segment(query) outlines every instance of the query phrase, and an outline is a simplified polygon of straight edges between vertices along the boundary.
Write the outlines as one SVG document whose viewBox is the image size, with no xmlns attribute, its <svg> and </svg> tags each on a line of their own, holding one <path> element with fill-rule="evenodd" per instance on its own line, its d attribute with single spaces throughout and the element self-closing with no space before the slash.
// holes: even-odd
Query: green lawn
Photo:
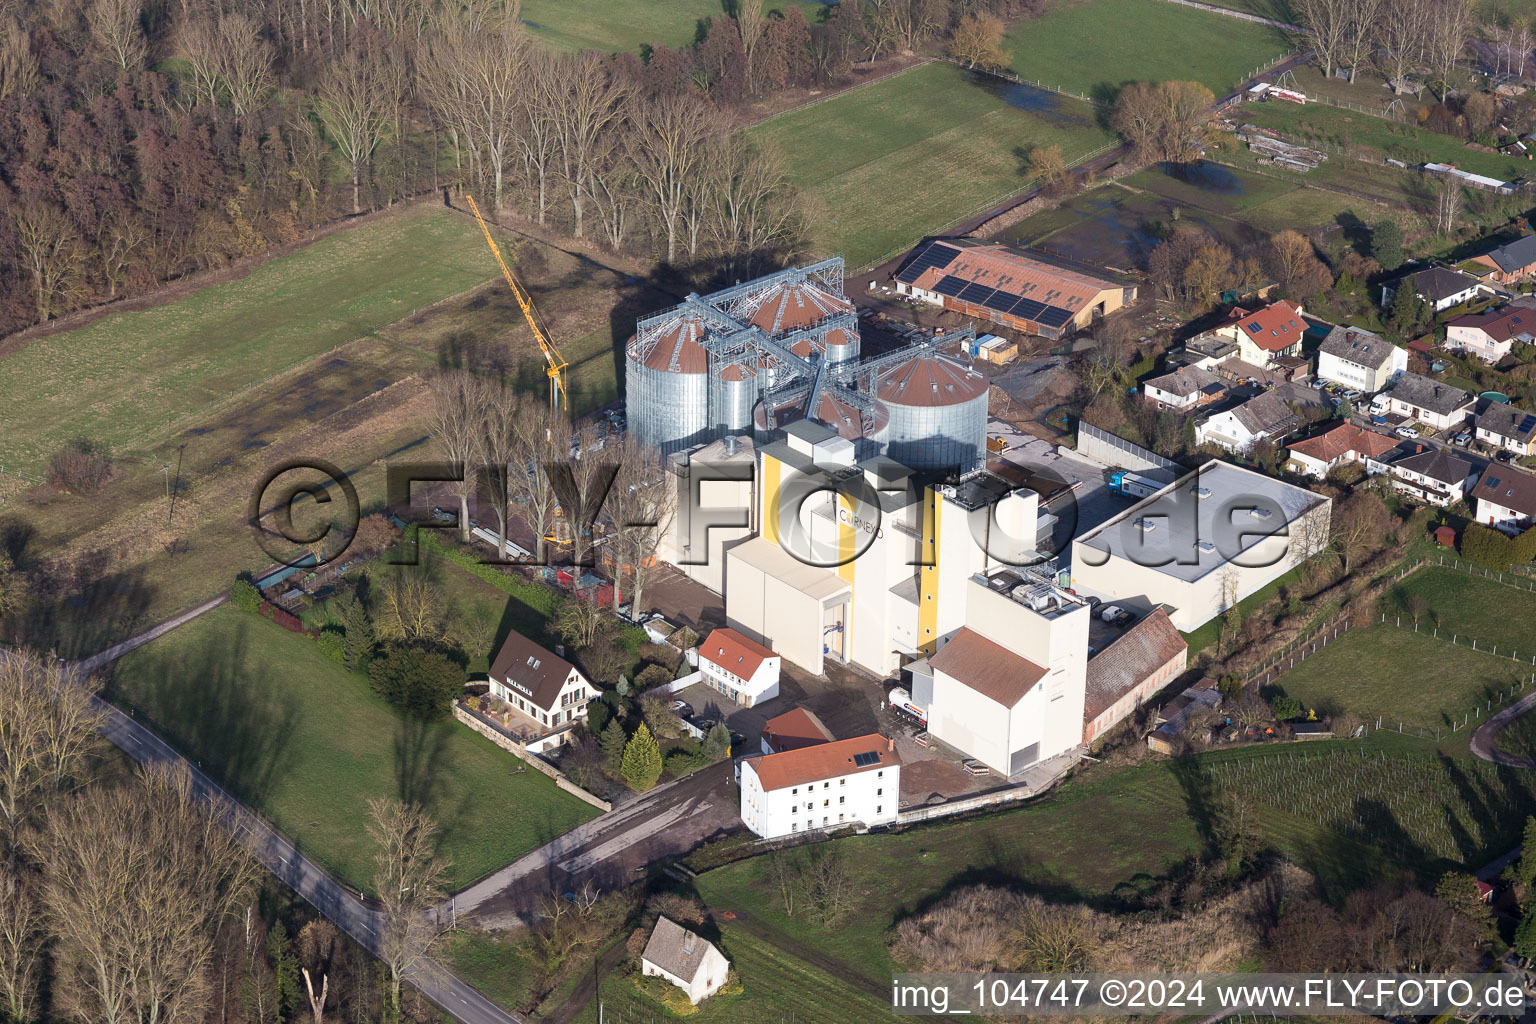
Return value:
<svg viewBox="0 0 1536 1024">
<path fill-rule="evenodd" d="M 899 834 L 882 834 L 835 841 L 832 846 L 843 850 L 859 897 L 847 920 L 831 930 L 803 912 L 786 918 L 761 856 L 703 874 L 695 884 L 715 915 L 735 910 L 800 942 L 813 943 L 873 982 L 885 985 L 894 966 L 885 947 L 886 932 L 893 924 L 951 886 L 989 882 L 1020 885 L 1064 899 L 1110 900 L 1122 885 L 1134 890 L 1199 848 L 1199 838 L 1178 779 L 1168 763 L 1157 763 L 1137 768 L 1098 772 L 1078 781 L 1069 781 L 1035 804 L 976 820 L 920 826 Z"/>
<path fill-rule="evenodd" d="M 1530 164 L 1498 153 L 1488 153 L 1468 148 L 1460 140 L 1413 126 L 1358 112 L 1320 104 L 1299 105 L 1284 102 L 1245 105 L 1241 112 L 1242 120 L 1277 130 L 1292 138 L 1323 141 L 1333 145 L 1361 147 L 1368 155 L 1394 158 L 1412 164 L 1427 162 L 1450 163 L 1470 172 L 1511 180 L 1531 173 Z M 1392 168 L 1376 168 L 1381 174 L 1396 174 Z M 1340 158 L 1338 154 L 1330 154 L 1329 164 Z"/>
<path fill-rule="evenodd" d="M 172 303 L 142 311 L 108 316 L 80 329 L 34 341 L 0 361 L 0 406 L 6 409 L 6 429 L 0 439 L 0 465 L 38 480 L 48 457 L 73 438 L 90 438 L 123 453 L 150 449 L 173 431 L 233 402 L 248 388 L 433 302 L 487 280 L 494 271 L 474 221 L 425 204 L 337 234 L 262 265 L 245 278 L 206 287 Z"/>
<path fill-rule="evenodd" d="M 1165 165 L 1156 165 L 1120 180 L 1123 185 L 1157 194 L 1169 199 L 1226 215 L 1233 215 L 1279 198 L 1297 190 L 1299 186 L 1291 182 L 1211 162 L 1202 162 L 1191 166 L 1169 167 Z"/>
<path fill-rule="evenodd" d="M 948 64 L 935 63 L 772 119 L 752 129 L 753 138 L 777 146 L 786 157 L 792 177 L 821 200 L 819 245 L 827 252 L 844 254 L 850 268 L 864 266 L 957 222 L 1032 182 L 1027 155 L 1037 146 L 1059 145 L 1070 164 L 1114 139 L 1100 123 L 1100 112 L 1090 104 L 977 76 Z"/>
<path fill-rule="evenodd" d="M 1483 578 L 1453 568 L 1427 567 L 1417 571 L 1383 594 L 1378 607 L 1390 617 L 1399 616 L 1406 622 L 1412 619 L 1413 609 L 1410 601 L 1415 596 L 1423 598 L 1425 609 L 1422 615 L 1423 626 L 1440 630 L 1441 635 L 1458 635 L 1460 643 L 1476 639 L 1481 649 L 1497 646 L 1499 653 L 1512 654 L 1524 649 L 1528 659 L 1536 654 L 1536 592 L 1531 591 L 1532 581 L 1526 580 L 1516 585 Z"/>
<path fill-rule="evenodd" d="M 591 49 L 603 52 L 637 52 L 648 43 L 678 48 L 693 42 L 705 20 L 725 14 L 726 6 L 719 0 L 523 0 L 519 16 L 533 33 L 555 44 L 573 50 Z M 816 25 L 827 5 L 817 0 L 769 0 L 764 5 L 765 13 L 798 7 L 809 22 Z"/>
<path fill-rule="evenodd" d="M 1431 729 L 1443 728 L 1453 719 L 1459 723 L 1463 714 L 1520 680 L 1529 670 L 1512 661 L 1390 625 L 1378 625 L 1349 631 L 1277 679 L 1275 684 L 1307 706 L 1352 712 L 1367 717 L 1381 716 L 1384 723 L 1415 725 Z"/>
<path fill-rule="evenodd" d="M 1292 585 L 1302 577 L 1302 566 L 1290 570 L 1252 594 L 1238 602 L 1239 611 L 1244 619 L 1254 614 L 1265 604 L 1278 595 L 1281 588 Z M 1192 656 L 1216 643 L 1222 634 L 1222 616 L 1216 616 L 1190 632 L 1183 634 Z"/>
<path fill-rule="evenodd" d="M 303 851 L 353 886 L 366 887 L 373 871 L 371 845 L 365 833 L 369 797 L 398 797 L 423 804 L 443 830 L 441 852 L 452 861 L 451 880 L 456 888 L 485 875 L 596 815 L 596 809 L 559 790 L 546 776 L 523 767 L 517 759 L 452 720 L 426 725 L 404 720 L 371 693 L 365 678 L 321 657 L 312 640 L 225 605 L 130 654 L 117 665 L 109 696 L 151 725 L 177 749 L 200 763 L 239 799 L 255 807 Z"/>
<path fill-rule="evenodd" d="M 521 1009 L 528 1000 L 533 979 L 533 967 L 524 943 L 516 940 L 508 933 L 494 933 L 466 930 L 453 932 L 439 958 L 446 968 L 459 978 L 468 982 L 499 1006 L 512 1010 Z"/>
<path fill-rule="evenodd" d="M 718 995 L 700 1005 L 697 1014 L 687 1018 L 700 1024 L 787 1024 L 792 1020 L 801 1024 L 866 1024 L 891 1017 L 889 1000 L 881 1001 L 732 923 L 723 925 L 720 945 L 742 985 L 742 992 L 732 995 Z M 673 1019 L 670 1013 L 637 989 L 631 977 L 617 970 L 601 980 L 599 992 L 605 1024 L 651 1024 L 655 1021 Z M 576 1024 L 598 1024 L 600 1007 L 594 1000 L 575 1018 Z M 889 975 L 881 980 L 882 987 L 889 984 Z"/>
<path fill-rule="evenodd" d="M 1253 71 L 1292 48 L 1281 30 L 1159 0 L 1079 0 L 1052 6 L 1043 17 L 1017 22 L 1003 44 L 1012 57 L 1011 69 L 1025 79 L 1082 94 L 1109 103 L 1123 85 L 1137 81 L 1194 80 L 1206 85 L 1217 98 L 1230 92 Z"/>
</svg>

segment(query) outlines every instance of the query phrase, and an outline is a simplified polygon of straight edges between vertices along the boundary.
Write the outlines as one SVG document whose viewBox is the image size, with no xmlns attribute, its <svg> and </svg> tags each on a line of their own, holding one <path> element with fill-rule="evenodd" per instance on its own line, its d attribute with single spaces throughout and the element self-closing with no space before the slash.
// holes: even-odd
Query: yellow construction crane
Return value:
<svg viewBox="0 0 1536 1024">
<path fill-rule="evenodd" d="M 561 357 L 547 333 L 540 325 L 530 296 L 511 271 L 489 230 L 488 226 L 472 197 L 466 194 L 465 198 L 476 219 L 513 295 L 520 307 L 546 361 L 546 371 L 550 384 L 550 410 L 558 408 L 568 410 L 564 373 L 567 367 L 566 361 Z"/>
</svg>

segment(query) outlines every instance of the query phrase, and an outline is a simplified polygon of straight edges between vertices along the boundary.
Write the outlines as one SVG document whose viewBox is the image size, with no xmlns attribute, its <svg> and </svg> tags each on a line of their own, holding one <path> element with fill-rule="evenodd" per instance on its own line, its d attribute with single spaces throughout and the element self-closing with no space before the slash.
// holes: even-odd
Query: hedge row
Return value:
<svg viewBox="0 0 1536 1024">
<path fill-rule="evenodd" d="M 494 565 L 483 563 L 473 555 L 457 548 L 445 546 L 432 531 L 421 531 L 414 524 L 406 528 L 405 541 L 409 544 L 412 540 L 431 549 L 449 561 L 525 604 L 546 617 L 553 616 L 556 610 L 557 595 L 548 588 L 501 571 Z"/>
</svg>

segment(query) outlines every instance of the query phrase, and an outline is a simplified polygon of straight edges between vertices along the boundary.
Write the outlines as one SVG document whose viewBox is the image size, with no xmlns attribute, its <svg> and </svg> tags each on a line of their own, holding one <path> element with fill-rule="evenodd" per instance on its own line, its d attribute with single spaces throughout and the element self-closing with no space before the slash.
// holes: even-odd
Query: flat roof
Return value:
<svg viewBox="0 0 1536 1024">
<path fill-rule="evenodd" d="M 823 601 L 841 594 L 851 592 L 852 586 L 830 569 L 806 564 L 793 556 L 772 540 L 759 536 L 730 548 L 727 558 L 736 558 L 779 580 L 799 592 L 816 600 Z"/>
<path fill-rule="evenodd" d="M 1078 546 L 1133 561 L 1184 582 L 1192 582 L 1231 562 L 1244 567 L 1243 554 L 1279 533 L 1304 513 L 1327 500 L 1320 494 L 1217 459 L 1162 489 L 1112 519 L 1075 539 L 1073 561 L 1077 561 Z"/>
</svg>

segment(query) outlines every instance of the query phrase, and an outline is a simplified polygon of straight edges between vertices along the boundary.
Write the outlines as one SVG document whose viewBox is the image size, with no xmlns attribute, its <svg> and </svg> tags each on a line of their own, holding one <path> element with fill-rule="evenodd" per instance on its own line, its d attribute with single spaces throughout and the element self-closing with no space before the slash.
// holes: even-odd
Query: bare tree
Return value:
<svg viewBox="0 0 1536 1024">
<path fill-rule="evenodd" d="M 0 653 L 0 832 L 9 868 L 15 870 L 22 837 L 50 799 L 58 798 L 85 770 L 90 759 L 102 749 L 99 731 L 103 717 L 94 702 L 92 687 L 59 661 L 46 661 L 29 653 Z"/>
<path fill-rule="evenodd" d="M 521 467 L 513 467 L 518 455 L 518 429 L 521 402 L 517 393 L 509 388 L 488 385 L 483 388 L 483 398 L 481 428 L 475 436 L 474 459 L 479 477 L 479 490 L 497 520 L 498 534 L 497 560 L 506 558 L 509 523 L 512 507 L 511 473 L 523 471 Z"/>
<path fill-rule="evenodd" d="M 713 203 L 712 235 L 720 251 L 728 258 L 728 273 L 752 273 L 754 265 L 770 251 L 795 249 L 804 228 L 800 199 L 789 180 L 780 151 L 770 144 L 754 146 L 742 133 L 735 133 L 713 147 L 705 174 L 705 193 Z"/>
<path fill-rule="evenodd" d="M 306 995 L 314 1024 L 323 1024 L 333 962 L 341 945 L 341 937 L 336 927 L 324 918 L 318 918 L 305 924 L 298 934 L 298 957 L 306 988 Z M 319 977 L 318 994 L 316 990 L 315 975 Z"/>
<path fill-rule="evenodd" d="M 1297 0 L 1294 6 L 1297 18 L 1308 33 L 1308 40 L 1325 76 L 1331 78 L 1350 33 L 1352 0 Z"/>
<path fill-rule="evenodd" d="M 396 103 L 382 50 L 367 32 L 358 32 L 341 57 L 332 66 L 319 91 L 317 111 L 329 135 L 349 165 L 353 192 L 352 213 L 360 213 L 362 184 L 373 155 L 389 126 Z"/>
<path fill-rule="evenodd" d="M 65 310 L 73 301 L 81 286 L 80 278 L 87 251 L 66 216 L 54 206 L 40 200 L 23 202 L 15 217 L 19 265 L 32 276 L 38 321 L 44 321 Z"/>
<path fill-rule="evenodd" d="M 604 137 L 612 132 L 622 116 L 629 87 L 610 73 L 596 53 L 585 51 L 578 55 L 554 58 L 549 70 L 557 87 L 550 92 L 555 105 L 551 109 L 561 162 L 561 174 L 572 207 L 574 236 L 580 238 L 585 236 L 585 215 L 593 187 L 593 178 L 599 159 L 605 150 Z"/>
<path fill-rule="evenodd" d="M 1442 234 L 1448 234 L 1456 227 L 1463 203 L 1463 188 L 1457 180 L 1447 175 L 1441 178 L 1436 189 L 1433 219 L 1436 230 Z"/>
<path fill-rule="evenodd" d="M 608 524 L 608 554 L 615 582 L 613 604 L 616 609 L 627 599 L 637 611 L 642 607 L 643 591 L 656 561 L 656 552 L 662 538 L 670 534 L 676 513 L 677 480 L 669 470 L 666 461 L 631 438 L 619 451 L 618 472 L 609 491 L 603 512 Z M 633 582 L 627 593 L 624 586 L 626 573 Z"/>
<path fill-rule="evenodd" d="M 0 102 L 12 96 L 25 96 L 33 94 L 41 83 L 41 74 L 37 59 L 32 53 L 28 34 L 21 24 L 9 19 L 0 26 Z"/>
<path fill-rule="evenodd" d="M 1382 10 L 1393 0 L 1348 0 L 1345 9 L 1347 30 L 1340 46 L 1339 55 L 1340 64 L 1348 70 L 1349 82 L 1355 82 L 1360 68 L 1368 63 L 1377 44 L 1378 26 Z"/>
<path fill-rule="evenodd" d="M 457 475 L 449 489 L 459 500 L 459 526 L 461 541 L 470 541 L 470 521 L 468 501 L 473 485 L 472 464 L 481 443 L 486 390 L 481 379 L 468 371 L 450 370 L 433 376 L 430 383 L 432 398 L 428 432 L 437 450 Z"/>
<path fill-rule="evenodd" d="M 382 926 L 377 953 L 389 971 L 389 1003 L 395 1014 L 399 1014 L 402 981 L 407 974 L 433 968 L 432 956 L 445 931 L 435 905 L 442 895 L 448 865 L 436 855 L 437 827 L 419 808 L 394 800 L 374 798 L 369 801 L 370 820 L 366 830 L 376 847 L 373 883 L 376 897 L 381 903 Z"/>
<path fill-rule="evenodd" d="M 442 594 L 422 571 L 394 571 L 385 575 L 382 583 L 375 588 L 375 619 L 379 634 L 384 637 L 412 642 L 441 640 L 446 633 Z"/>
<path fill-rule="evenodd" d="M 1435 73 L 1442 102 L 1449 96 L 1454 66 L 1465 50 L 1473 19 L 1473 12 L 1470 0 L 1435 0 L 1429 7 L 1428 32 L 1426 38 L 1426 56 Z"/>
<path fill-rule="evenodd" d="M 232 109 L 237 117 L 244 117 L 259 107 L 272 87 L 272 72 L 276 54 L 272 45 L 263 38 L 259 25 L 247 15 L 232 13 L 221 17 L 218 24 L 219 43 L 217 65 L 217 74 L 229 96 Z"/>
<path fill-rule="evenodd" d="M 535 187 L 535 218 L 538 224 L 544 225 L 547 213 L 549 185 L 559 150 L 557 125 L 552 115 L 558 83 L 553 69 L 555 57 L 540 49 L 532 49 L 519 91 L 516 109 L 517 124 L 515 136 L 521 147 L 525 171 Z"/>
<path fill-rule="evenodd" d="M 573 561 L 577 565 L 589 565 L 600 526 L 599 517 L 619 470 L 618 448 L 599 447 L 601 440 L 594 427 L 587 426 L 577 433 L 574 445 L 579 455 L 573 460 L 568 458 L 563 468 L 554 475 L 555 494 L 571 532 Z"/>
<path fill-rule="evenodd" d="M 553 533 L 559 505 L 555 495 L 555 469 L 570 459 L 571 422 L 560 413 L 539 402 L 520 403 L 516 428 L 517 446 L 512 471 L 509 476 L 509 490 L 521 511 L 525 523 L 533 533 L 541 562 L 545 561 L 546 541 Z"/>
<path fill-rule="evenodd" d="M 248 901 L 260 871 L 227 827 L 233 812 L 198 795 L 184 766 L 143 768 L 131 785 L 89 787 L 70 800 L 52 803 L 44 831 L 29 842 L 29 851 L 43 867 L 42 901 L 57 943 L 54 992 L 70 1016 L 86 1024 L 136 1024 L 147 1021 L 194 1024 L 203 1019 L 209 1004 L 209 978 L 218 923 Z"/>
<path fill-rule="evenodd" d="M 639 176 L 666 241 L 666 261 L 675 262 L 684 207 L 696 182 L 711 140 L 723 133 L 723 128 L 712 108 L 691 93 L 669 93 L 637 104 L 634 128 L 630 134 L 631 154 Z"/>
<path fill-rule="evenodd" d="M 432 41 L 421 69 L 428 96 L 446 122 L 462 129 L 473 144 L 472 153 L 489 179 L 493 211 L 504 208 L 507 174 L 518 140 L 519 113 L 529 86 L 528 48 L 520 28 L 505 19 L 492 19 L 483 24 L 450 19 Z"/>
<path fill-rule="evenodd" d="M 85 13 L 92 40 L 108 61 L 124 72 L 135 72 L 142 66 L 147 52 L 147 46 L 141 22 L 143 12 L 141 0 L 95 0 Z"/>
<path fill-rule="evenodd" d="M 750 90 L 756 91 L 759 87 L 755 68 L 755 61 L 766 23 L 763 0 L 737 0 L 734 18 L 741 37 L 745 61 L 746 80 Z"/>
<path fill-rule="evenodd" d="M 1374 35 L 1378 50 L 1379 65 L 1389 84 L 1395 88 L 1408 79 L 1410 73 L 1423 58 L 1428 36 L 1429 8 L 1433 0 L 1395 0 L 1383 4 L 1378 14 Z"/>
<path fill-rule="evenodd" d="M 22 1024 L 31 1020 L 35 1013 L 37 988 L 47 946 L 45 924 L 41 903 L 27 876 L 8 868 L 0 868 L 0 1018 Z"/>
<path fill-rule="evenodd" d="M 951 34 L 949 54 L 970 68 L 997 68 L 1006 67 L 1011 59 L 1003 49 L 1002 44 L 1005 34 L 1005 27 L 1001 19 L 993 15 L 980 15 L 972 13 L 964 16 L 957 24 Z"/>
<path fill-rule="evenodd" d="M 1367 491 L 1357 491 L 1345 500 L 1334 505 L 1331 534 L 1340 556 L 1344 575 L 1348 574 L 1356 558 L 1379 542 L 1388 527 L 1391 514 L 1378 496 Z"/>
</svg>

